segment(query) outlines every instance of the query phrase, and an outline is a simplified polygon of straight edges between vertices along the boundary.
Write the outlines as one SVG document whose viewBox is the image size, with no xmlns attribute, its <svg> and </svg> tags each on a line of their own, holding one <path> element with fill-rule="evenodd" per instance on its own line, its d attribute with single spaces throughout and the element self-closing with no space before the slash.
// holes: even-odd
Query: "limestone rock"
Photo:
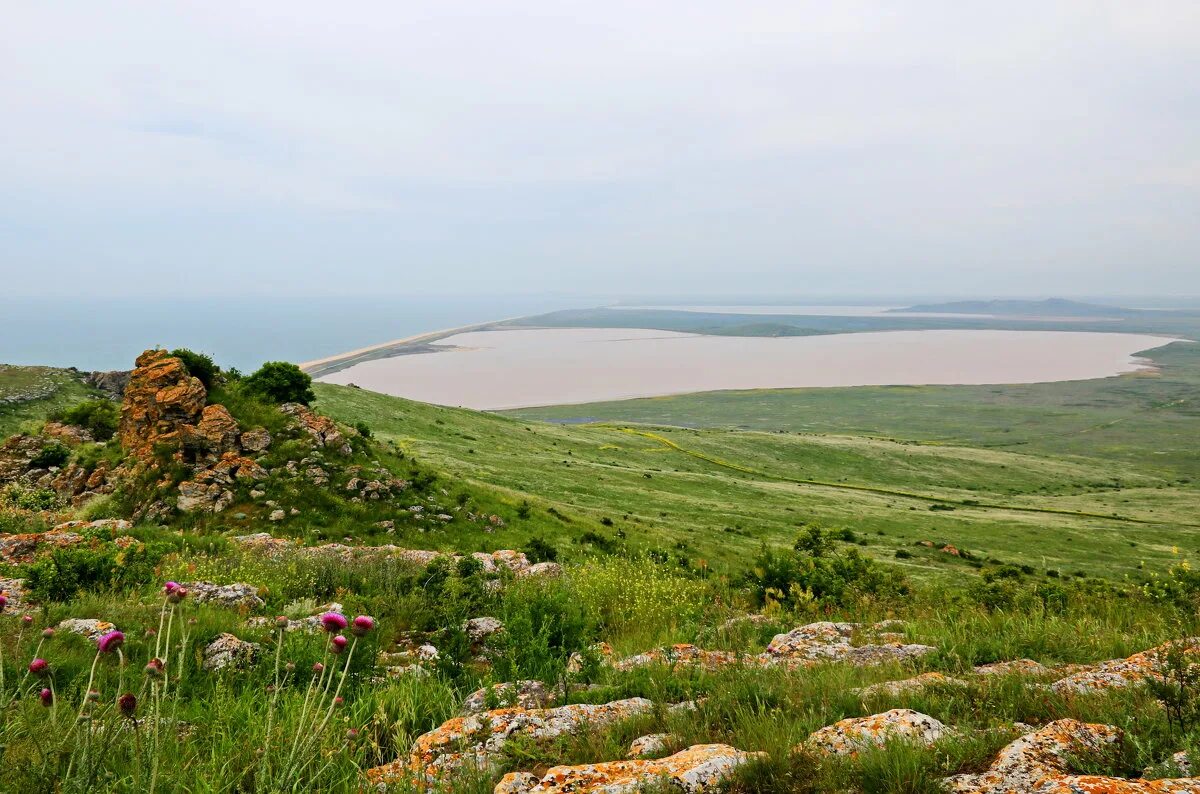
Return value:
<svg viewBox="0 0 1200 794">
<path fill-rule="evenodd" d="M 1000 675 L 1019 674 L 1032 676 L 1043 675 L 1049 672 L 1048 668 L 1036 661 L 1023 658 L 1023 659 L 995 662 L 974 667 L 974 672 L 979 675 Z"/>
<path fill-rule="evenodd" d="M 21 579 L 0 577 L 0 595 L 3 595 L 7 600 L 7 604 L 4 611 L 11 613 L 19 611 L 25 607 L 25 592 L 24 588 L 25 580 Z"/>
<path fill-rule="evenodd" d="M 285 510 L 280 509 L 275 509 L 269 514 L 268 519 L 269 521 L 276 522 L 282 521 L 286 516 Z"/>
<path fill-rule="evenodd" d="M 554 698 L 541 681 L 525 680 L 512 683 L 500 683 L 477 690 L 465 699 L 461 711 L 465 715 L 478 713 L 488 710 L 488 700 L 503 707 L 515 707 L 525 709 L 545 708 Z"/>
<path fill-rule="evenodd" d="M 203 669 L 213 671 L 234 668 L 242 668 L 253 663 L 261 651 L 261 646 L 256 643 L 246 642 L 229 633 L 222 633 L 206 646 L 203 652 Z"/>
<path fill-rule="evenodd" d="M 691 794 L 717 790 L 720 785 L 737 767 L 762 754 L 747 753 L 727 745 L 711 744 L 693 746 L 661 760 L 627 760 L 585 765 L 552 767 L 540 780 L 528 773 L 515 773 L 505 776 L 494 790 L 497 794 L 561 794 L 591 792 L 606 794 L 634 794 L 656 783 L 665 782 L 671 789 Z"/>
<path fill-rule="evenodd" d="M 40 550 L 69 547 L 86 542 L 86 538 L 75 532 L 55 530 L 39 533 L 28 533 L 0 536 L 0 561 L 9 564 L 26 564 L 33 561 Z"/>
<path fill-rule="evenodd" d="M 857 666 L 866 666 L 895 661 L 908 661 L 917 659 L 935 651 L 931 646 L 895 642 L 852 646 L 850 640 L 855 631 L 861 628 L 860 624 L 848 623 L 819 622 L 802 626 L 788 633 L 776 635 L 766 649 L 764 656 L 782 660 L 805 662 L 822 661 L 833 661 L 844 662 Z"/>
<path fill-rule="evenodd" d="M 203 408 L 200 420 L 195 426 L 182 426 L 181 430 L 184 445 L 193 450 L 217 455 L 236 450 L 239 431 L 237 422 L 223 405 L 208 405 Z"/>
<path fill-rule="evenodd" d="M 562 575 L 563 571 L 562 566 L 556 562 L 547 561 L 533 564 L 526 568 L 518 570 L 516 573 L 518 577 L 554 577 Z"/>
<path fill-rule="evenodd" d="M 249 453 L 260 453 L 266 451 L 270 446 L 272 438 L 268 430 L 261 427 L 257 427 L 242 432 L 239 441 L 240 446 L 243 451 Z"/>
<path fill-rule="evenodd" d="M 947 790 L 956 794 L 1027 794 L 1032 791 L 1041 794 L 1115 794 L 1139 792 L 1200 792 L 1200 781 L 1190 779 L 1149 781 L 1070 775 L 1068 769 L 1070 762 L 1086 758 L 1102 756 L 1118 746 L 1122 739 L 1121 731 L 1113 726 L 1085 723 L 1072 719 L 1060 719 L 1017 739 L 1002 749 L 988 770 L 982 773 L 955 776 L 945 781 Z"/>
<path fill-rule="evenodd" d="M 264 606 L 264 602 L 258 595 L 258 588 L 252 585 L 244 583 L 239 583 L 220 585 L 208 582 L 189 582 L 184 585 L 189 590 L 189 597 L 197 603 L 233 608 L 257 609 Z"/>
<path fill-rule="evenodd" d="M 95 442 L 92 434 L 84 428 L 52 421 L 47 421 L 42 429 L 42 435 L 70 446 L 77 446 L 81 444 Z"/>
<path fill-rule="evenodd" d="M 410 783 L 427 784 L 450 772 L 466 767 L 489 768 L 508 740 L 520 737 L 522 741 L 544 743 L 581 730 L 585 727 L 600 728 L 634 716 L 649 713 L 653 707 L 651 701 L 639 697 L 600 705 L 578 704 L 549 709 L 499 709 L 452 719 L 416 740 L 409 756 L 366 771 L 367 778 L 372 784 L 381 785 Z"/>
<path fill-rule="evenodd" d="M 504 627 L 501 621 L 493 617 L 476 617 L 466 621 L 462 627 L 472 645 L 475 645 L 502 631 Z"/>
<path fill-rule="evenodd" d="M 134 457 L 147 462 L 153 458 L 156 445 L 181 443 L 181 426 L 197 424 L 205 407 L 206 390 L 198 379 L 189 375 L 183 363 L 162 350 L 147 350 L 139 356 L 124 393 L 118 436 L 121 446 Z"/>
<path fill-rule="evenodd" d="M 630 759 L 643 758 L 662 755 L 674 744 L 678 741 L 678 737 L 668 733 L 657 733 L 639 737 L 632 742 L 625 756 Z"/>
<path fill-rule="evenodd" d="M 82 635 L 94 641 L 102 635 L 112 631 L 116 628 L 112 622 L 88 618 L 70 618 L 57 623 L 57 630 L 61 632 L 68 632 Z"/>
<path fill-rule="evenodd" d="M 827 755 L 853 755 L 865 749 L 882 746 L 891 740 L 899 739 L 927 746 L 931 745 L 947 735 L 948 729 L 939 721 L 925 714 L 907 709 L 894 709 L 883 713 L 864 717 L 848 718 L 814 732 L 805 742 L 803 746 Z"/>
<path fill-rule="evenodd" d="M 87 385 L 107 393 L 110 397 L 118 399 L 122 397 L 131 375 L 131 371 L 95 371 L 87 373 L 84 377 L 84 381 Z"/>
<path fill-rule="evenodd" d="M 297 403 L 286 403 L 279 408 L 282 412 L 294 418 L 302 429 L 309 435 L 317 446 L 327 449 L 344 456 L 349 456 L 352 452 L 350 445 L 333 420 L 327 417 L 317 414 L 307 407 Z"/>
<path fill-rule="evenodd" d="M 1135 654 L 1127 658 L 1107 661 L 1067 676 L 1050 684 L 1050 690 L 1060 694 L 1074 694 L 1087 693 L 1142 684 L 1148 677 L 1158 677 L 1158 670 L 1162 656 L 1172 643 L 1166 643 L 1155 648 Z M 1200 638 L 1189 638 L 1178 641 L 1186 648 L 1185 653 L 1195 661 L 1200 657 Z"/>
</svg>

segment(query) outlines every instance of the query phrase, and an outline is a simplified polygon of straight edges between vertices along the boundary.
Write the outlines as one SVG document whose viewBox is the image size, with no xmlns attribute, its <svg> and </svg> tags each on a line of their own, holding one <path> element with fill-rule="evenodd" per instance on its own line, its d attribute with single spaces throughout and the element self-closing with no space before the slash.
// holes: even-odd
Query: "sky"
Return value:
<svg viewBox="0 0 1200 794">
<path fill-rule="evenodd" d="M 1199 295 L 1200 271 L 1200 3 L 1105 0 L 988 3 L 722 0 L 464 2 L 110 2 L 9 4 L 0 35 L 0 291 L 11 297 L 269 296 L 615 294 L 762 295 Z"/>
</svg>

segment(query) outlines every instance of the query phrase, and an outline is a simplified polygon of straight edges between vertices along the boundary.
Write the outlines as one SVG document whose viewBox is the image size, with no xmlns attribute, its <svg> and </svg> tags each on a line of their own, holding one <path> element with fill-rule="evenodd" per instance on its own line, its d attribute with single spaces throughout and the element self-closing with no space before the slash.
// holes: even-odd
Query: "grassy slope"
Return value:
<svg viewBox="0 0 1200 794">
<path fill-rule="evenodd" d="M 1003 447 L 972 446 L 979 438 L 954 439 L 948 429 L 970 427 L 973 415 L 990 409 L 976 403 L 983 388 L 958 396 L 955 389 L 932 390 L 969 415 L 956 415 L 947 405 L 923 407 L 926 389 L 907 389 L 883 411 L 873 412 L 871 394 L 889 390 L 839 390 L 843 395 L 806 391 L 829 433 L 759 432 L 721 428 L 638 428 L 641 434 L 616 425 L 556 425 L 421 404 L 360 390 L 319 384 L 320 409 L 342 420 L 364 420 L 383 438 L 394 440 L 416 457 L 456 476 L 486 483 L 583 515 L 582 523 L 560 525 L 557 539 L 575 538 L 606 516 L 631 545 L 679 550 L 719 566 L 739 567 L 762 542 L 789 544 L 803 522 L 852 527 L 869 541 L 868 552 L 890 559 L 900 547 L 915 552 L 908 565 L 920 570 L 964 570 L 965 562 L 912 545 L 918 540 L 945 541 L 987 556 L 1063 571 L 1081 570 L 1117 577 L 1136 573 L 1141 560 L 1154 569 L 1173 559 L 1176 545 L 1191 555 L 1199 548 L 1196 487 L 1185 481 L 1195 462 L 1193 453 L 1172 439 L 1196 420 L 1179 407 L 1141 411 L 1112 397 L 1133 383 L 1135 395 L 1149 404 L 1181 384 L 1164 379 L 1145 379 L 1154 394 L 1141 394 L 1142 380 L 1093 381 L 1081 388 L 1097 390 L 1094 413 L 1073 394 L 1059 394 L 1058 402 L 1080 430 L 1116 420 L 1116 442 L 1099 432 L 1085 433 L 1091 454 L 1082 454 L 1083 440 L 1036 443 L 1057 418 L 1044 419 L 1040 432 L 1032 420 L 1047 409 L 1029 400 L 1012 408 L 1026 443 Z M 659 407 L 676 405 L 670 400 L 646 400 L 612 405 L 539 410 L 538 415 L 621 416 L 644 421 Z M 674 399 L 706 406 L 711 419 L 733 410 L 753 414 L 760 425 L 767 416 L 752 396 L 702 395 Z M 1157 433 L 1138 448 L 1111 454 L 1105 445 L 1120 445 L 1134 423 L 1131 413 Z M 791 391 L 775 402 L 779 411 L 801 418 Z M 993 400 L 994 429 L 1009 407 Z M 1095 513 L 1085 517 L 999 508 Z M 894 438 L 904 436 L 940 442 L 920 445 Z M 956 504 L 955 510 L 930 510 L 938 502 Z"/>
<path fill-rule="evenodd" d="M 49 412 L 68 407 L 91 395 L 94 391 L 87 387 L 71 372 L 51 367 L 0 365 L 0 400 L 13 395 L 52 389 L 53 393 L 45 397 L 12 404 L 0 404 L 0 438 L 19 432 L 31 425 L 41 423 Z"/>
</svg>

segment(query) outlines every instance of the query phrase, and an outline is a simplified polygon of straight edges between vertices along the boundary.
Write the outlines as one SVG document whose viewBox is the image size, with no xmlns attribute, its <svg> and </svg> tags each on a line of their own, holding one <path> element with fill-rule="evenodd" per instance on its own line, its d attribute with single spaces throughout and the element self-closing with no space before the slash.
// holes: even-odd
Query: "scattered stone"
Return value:
<svg viewBox="0 0 1200 794">
<path fill-rule="evenodd" d="M 332 419 L 315 413 L 306 406 L 296 403 L 286 403 L 279 408 L 282 412 L 294 418 L 301 429 L 307 433 L 318 447 L 328 449 L 343 456 L 349 456 L 352 452 L 351 446 Z"/>
<path fill-rule="evenodd" d="M 468 620 L 462 625 L 463 631 L 467 633 L 469 640 L 473 646 L 502 631 L 504 627 L 502 622 L 493 617 L 476 617 Z"/>
<path fill-rule="evenodd" d="M 1099 757 L 1116 748 L 1122 740 L 1121 731 L 1113 726 L 1084 723 L 1074 719 L 1060 719 L 1017 739 L 1002 749 L 988 770 L 983 773 L 960 775 L 945 780 L 947 790 L 956 794 L 1071 794 L 1078 791 L 1087 794 L 1120 794 L 1124 792 L 1200 792 L 1200 781 L 1146 781 L 1070 775 L 1068 765 L 1081 759 Z"/>
<path fill-rule="evenodd" d="M 612 662 L 611 666 L 620 671 L 626 671 L 654 664 L 696 666 L 709 671 L 738 664 L 739 658 L 738 654 L 726 651 L 709 651 L 690 644 L 677 644 L 670 647 L 651 651 Z M 749 661 L 757 657 L 741 657 Z"/>
<path fill-rule="evenodd" d="M 1117 688 L 1122 688 L 1143 683 L 1149 678 L 1158 678 L 1162 655 L 1173 645 L 1182 643 L 1188 656 L 1193 657 L 1200 656 L 1200 638 L 1188 638 L 1174 643 L 1166 643 L 1155 648 L 1135 654 L 1127 658 L 1107 661 L 1072 674 L 1058 680 L 1049 685 L 1051 690 L 1060 694 L 1083 694 Z"/>
<path fill-rule="evenodd" d="M 540 681 L 526 680 L 513 683 L 500 683 L 477 690 L 467 697 L 463 704 L 461 714 L 468 715 L 486 711 L 490 708 L 489 701 L 501 707 L 515 707 L 523 709 L 538 709 L 547 707 L 553 700 L 553 696 Z"/>
<path fill-rule="evenodd" d="M 76 532 L 55 530 L 39 533 L 30 533 L 0 536 L 0 562 L 12 565 L 32 563 L 41 549 L 64 548 L 85 542 L 85 538 Z"/>
<path fill-rule="evenodd" d="M 672 745 L 678 743 L 678 737 L 669 733 L 658 733 L 639 737 L 632 742 L 625 756 L 630 759 L 644 758 L 663 755 Z"/>
<path fill-rule="evenodd" d="M 61 621 L 57 626 L 57 630 L 82 635 L 94 641 L 102 635 L 115 629 L 115 625 L 111 622 L 89 618 L 72 618 Z"/>
<path fill-rule="evenodd" d="M 499 709 L 452 719 L 416 740 L 409 756 L 366 771 L 367 778 L 374 785 L 402 784 L 406 783 L 431 784 L 444 774 L 466 767 L 489 768 L 510 739 L 519 738 L 525 742 L 544 743 L 588 728 L 601 728 L 634 716 L 649 713 L 653 707 L 652 702 L 640 697 L 599 705 L 577 704 L 548 709 Z"/>
<path fill-rule="evenodd" d="M 282 521 L 286 516 L 285 510 L 280 509 L 275 509 L 269 514 L 268 519 L 269 521 L 276 522 Z"/>
<path fill-rule="evenodd" d="M 231 668 L 238 669 L 246 667 L 254 661 L 261 651 L 261 645 L 245 641 L 229 633 L 222 633 L 206 646 L 203 652 L 203 670 L 216 671 Z"/>
<path fill-rule="evenodd" d="M 317 608 L 315 614 L 297 619 L 288 619 L 283 631 L 290 633 L 296 631 L 316 632 L 323 629 L 320 618 L 325 612 L 343 612 L 343 605 L 336 602 L 331 602 Z M 278 618 L 269 616 L 256 616 L 249 619 L 246 624 L 254 628 L 269 628 L 274 629 L 278 628 L 276 622 Z"/>
<path fill-rule="evenodd" d="M 270 433 L 264 428 L 259 427 L 243 431 L 239 438 L 239 444 L 242 450 L 249 453 L 260 453 L 265 451 L 270 447 L 272 440 Z"/>
<path fill-rule="evenodd" d="M 947 676 L 939 672 L 928 672 L 914 677 L 902 680 L 882 682 L 856 690 L 856 694 L 865 700 L 883 695 L 890 696 L 898 696 L 902 694 L 919 691 L 929 687 L 966 687 L 970 685 L 963 680 Z"/>
<path fill-rule="evenodd" d="M 974 672 L 979 675 L 986 675 L 999 676 L 1013 674 L 1019 674 L 1033 676 L 1048 674 L 1051 670 L 1038 662 L 1027 658 L 1014 660 L 995 662 L 974 667 Z"/>
<path fill-rule="evenodd" d="M 13 612 L 19 611 L 25 607 L 25 591 L 24 589 L 25 579 L 5 578 L 0 577 L 0 595 L 3 595 L 7 600 L 6 610 Z"/>
<path fill-rule="evenodd" d="M 726 744 L 696 745 L 661 760 L 628 760 L 576 766 L 553 766 L 540 780 L 534 775 L 522 772 L 506 775 L 494 790 L 495 794 L 559 794 L 590 792 L 601 794 L 635 794 L 654 784 L 665 783 L 672 790 L 690 794 L 715 790 L 738 766 L 764 754 L 743 752 Z"/>
<path fill-rule="evenodd" d="M 864 717 L 848 718 L 814 732 L 801 746 L 828 755 L 854 755 L 863 750 L 885 745 L 888 741 L 898 739 L 929 746 L 950 733 L 944 724 L 932 717 L 909 709 L 894 709 L 883 713 Z"/>
<path fill-rule="evenodd" d="M 185 583 L 192 599 L 197 603 L 203 604 L 207 603 L 228 608 L 258 609 L 264 606 L 264 602 L 258 595 L 258 588 L 253 585 L 242 583 L 220 585 L 202 581 Z"/>
</svg>

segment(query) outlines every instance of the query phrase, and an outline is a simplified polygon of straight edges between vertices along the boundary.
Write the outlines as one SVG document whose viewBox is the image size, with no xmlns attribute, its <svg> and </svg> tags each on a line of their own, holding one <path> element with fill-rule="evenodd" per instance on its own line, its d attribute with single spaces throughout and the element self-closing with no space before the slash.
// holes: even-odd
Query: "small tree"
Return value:
<svg viewBox="0 0 1200 794">
<path fill-rule="evenodd" d="M 96 440 L 107 441 L 112 438 L 118 428 L 121 408 L 115 403 L 106 399 L 97 399 L 82 402 L 54 417 L 67 424 L 82 427 L 89 431 Z"/>
<path fill-rule="evenodd" d="M 247 391 L 275 403 L 283 403 L 294 402 L 308 405 L 317 398 L 311 388 L 312 378 L 302 371 L 294 364 L 286 362 L 267 362 L 242 382 Z"/>
<path fill-rule="evenodd" d="M 200 380 L 206 390 L 210 390 L 214 384 L 221 370 L 209 355 L 197 352 L 184 348 L 180 348 L 171 352 L 172 356 L 179 359 L 185 366 L 189 374 Z"/>
</svg>

